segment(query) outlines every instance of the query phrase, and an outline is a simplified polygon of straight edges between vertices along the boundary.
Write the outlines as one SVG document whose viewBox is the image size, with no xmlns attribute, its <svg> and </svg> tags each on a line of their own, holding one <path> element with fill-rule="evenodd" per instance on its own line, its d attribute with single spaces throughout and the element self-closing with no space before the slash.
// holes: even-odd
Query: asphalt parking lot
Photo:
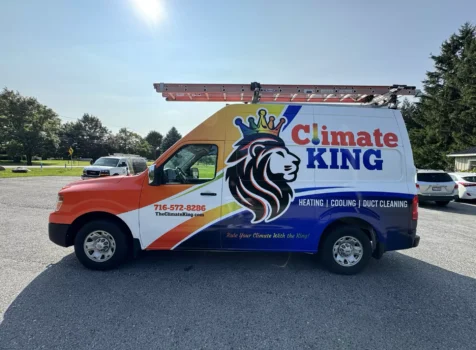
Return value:
<svg viewBox="0 0 476 350">
<path fill-rule="evenodd" d="M 147 253 L 117 270 L 106 272 L 87 271 L 77 262 L 71 248 L 61 248 L 49 242 L 47 235 L 48 214 L 54 206 L 57 192 L 70 178 L 43 178 L 0 179 L 0 349 L 288 349 L 470 349 L 476 346 L 476 206 L 466 203 L 451 203 L 446 209 L 428 205 L 420 209 L 419 233 L 421 237 L 420 247 L 409 251 L 388 253 L 379 261 L 373 260 L 362 274 L 355 276 L 339 276 L 330 274 L 315 262 L 313 256 L 297 254 L 162 252 Z"/>
</svg>

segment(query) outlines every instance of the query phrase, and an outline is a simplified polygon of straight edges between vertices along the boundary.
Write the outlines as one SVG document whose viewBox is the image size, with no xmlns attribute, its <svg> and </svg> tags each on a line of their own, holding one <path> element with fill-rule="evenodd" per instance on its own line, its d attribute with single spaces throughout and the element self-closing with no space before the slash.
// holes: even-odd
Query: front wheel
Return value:
<svg viewBox="0 0 476 350">
<path fill-rule="evenodd" d="M 350 226 L 342 226 L 335 229 L 327 235 L 321 247 L 322 251 L 320 252 L 321 260 L 324 265 L 329 270 L 334 273 L 348 275 L 356 274 L 362 270 L 367 264 L 371 256 L 372 250 L 370 240 L 366 234 L 361 229 Z"/>
<path fill-rule="evenodd" d="M 86 223 L 78 232 L 75 238 L 75 242 L 74 246 L 76 256 L 81 263 L 87 268 L 95 270 L 105 270 L 114 268 L 121 264 L 126 259 L 129 248 L 126 234 L 123 231 L 118 225 L 111 221 L 103 220 L 97 220 Z"/>
<path fill-rule="evenodd" d="M 441 207 L 448 205 L 450 201 L 436 201 L 436 204 L 439 206 L 443 206 Z"/>
</svg>

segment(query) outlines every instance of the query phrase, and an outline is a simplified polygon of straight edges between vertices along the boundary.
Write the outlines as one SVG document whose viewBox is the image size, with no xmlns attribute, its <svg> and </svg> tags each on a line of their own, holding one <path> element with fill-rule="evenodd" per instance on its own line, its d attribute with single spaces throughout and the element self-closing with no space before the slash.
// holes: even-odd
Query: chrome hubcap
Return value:
<svg viewBox="0 0 476 350">
<path fill-rule="evenodd" d="M 99 230 L 90 233 L 86 238 L 84 242 L 84 250 L 88 258 L 96 262 L 104 262 L 110 259 L 114 255 L 116 248 L 116 244 L 114 239 L 112 235 L 105 231 Z"/>
<path fill-rule="evenodd" d="M 363 249 L 362 245 L 360 241 L 354 237 L 349 236 L 345 236 L 338 239 L 335 243 L 333 247 L 333 255 L 334 259 L 339 265 L 347 267 L 353 266 L 357 264 L 361 259 L 363 255 Z"/>
</svg>

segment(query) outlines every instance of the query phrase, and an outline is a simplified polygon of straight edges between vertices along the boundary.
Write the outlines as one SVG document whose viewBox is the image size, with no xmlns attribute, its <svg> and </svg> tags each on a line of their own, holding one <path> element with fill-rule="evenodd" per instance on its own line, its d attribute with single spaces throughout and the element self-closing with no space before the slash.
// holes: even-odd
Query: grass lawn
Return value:
<svg viewBox="0 0 476 350">
<path fill-rule="evenodd" d="M 64 169 L 66 168 L 45 168 L 42 170 L 39 168 L 31 168 L 28 173 L 13 173 L 11 170 L 13 169 L 7 169 L 4 171 L 0 171 L 0 178 L 26 177 L 43 176 L 73 176 L 79 178 L 82 174 L 83 168 Z"/>
<path fill-rule="evenodd" d="M 43 163 L 43 166 L 64 166 L 64 164 L 71 165 L 71 161 L 69 160 L 45 160 L 44 161 L 34 161 L 33 160 L 32 165 L 36 166 L 35 165 L 39 166 L 41 162 Z M 16 163 L 15 163 L 11 161 L 4 160 L 0 160 L 0 165 L 14 166 L 15 165 L 22 166 L 26 166 L 26 162 Z M 80 161 L 74 160 L 73 162 L 73 166 L 86 166 L 90 165 L 89 161 Z"/>
<path fill-rule="evenodd" d="M 214 178 L 215 172 L 215 165 L 207 165 L 199 163 L 195 163 L 192 167 L 193 168 L 198 168 L 199 172 L 199 178 L 202 179 L 210 179 Z M 155 163 L 155 161 L 148 161 L 146 166 L 149 166 Z"/>
<path fill-rule="evenodd" d="M 26 177 L 43 176 L 73 176 L 78 178 L 82 175 L 83 169 L 81 168 L 52 168 L 44 167 L 42 171 L 40 168 L 30 168 L 28 173 L 14 173 L 8 168 L 4 171 L 0 171 L 0 178 Z M 215 166 L 213 165 L 195 164 L 194 167 L 197 167 L 199 171 L 199 179 L 210 179 L 214 178 L 215 172 Z M 148 163 L 153 164 L 153 161 Z"/>
<path fill-rule="evenodd" d="M 210 179 L 214 178 L 215 172 L 215 165 L 207 165 L 201 164 L 197 164 L 192 167 L 197 167 L 199 171 L 199 178 L 202 179 Z"/>
</svg>

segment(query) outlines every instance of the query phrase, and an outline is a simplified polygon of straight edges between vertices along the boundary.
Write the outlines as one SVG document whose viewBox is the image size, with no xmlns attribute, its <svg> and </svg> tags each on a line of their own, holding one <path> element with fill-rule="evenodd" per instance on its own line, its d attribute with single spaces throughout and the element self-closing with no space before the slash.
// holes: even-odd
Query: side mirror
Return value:
<svg viewBox="0 0 476 350">
<path fill-rule="evenodd" d="M 123 163 L 120 163 L 119 167 L 127 167 L 127 163 L 125 162 L 121 162 Z"/>
<path fill-rule="evenodd" d="M 162 183 L 163 175 L 163 168 L 161 167 L 155 167 L 155 164 L 154 166 L 154 172 L 153 170 L 154 178 L 153 185 L 158 186 Z"/>
<path fill-rule="evenodd" d="M 192 175 L 193 179 L 199 179 L 199 169 L 197 168 L 191 168 Z"/>
<path fill-rule="evenodd" d="M 157 168 L 154 163 L 148 168 L 149 184 L 149 185 L 154 186 L 158 186 L 161 184 L 163 176 L 163 172 L 161 168 Z"/>
</svg>

